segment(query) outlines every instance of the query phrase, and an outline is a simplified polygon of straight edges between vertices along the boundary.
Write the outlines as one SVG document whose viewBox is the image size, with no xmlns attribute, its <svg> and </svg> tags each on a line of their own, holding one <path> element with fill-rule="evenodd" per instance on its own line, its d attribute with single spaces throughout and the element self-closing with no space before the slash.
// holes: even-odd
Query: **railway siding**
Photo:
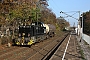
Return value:
<svg viewBox="0 0 90 60">
<path fill-rule="evenodd" d="M 26 60 L 40 60 L 45 56 L 48 54 L 48 51 L 49 53 L 52 48 L 53 50 L 53 46 L 54 48 L 56 44 L 57 46 L 58 40 L 59 39 L 61 38 L 59 38 L 54 40 L 52 41 L 54 42 L 49 42 L 49 44 L 47 45 L 39 51 L 29 58 Z M 60 41 L 61 40 L 59 40 L 59 41 Z"/>
<path fill-rule="evenodd" d="M 70 35 L 64 35 L 60 37 L 58 36 L 59 37 L 56 36 L 51 38 L 47 40 L 44 40 L 44 41 L 31 46 L 30 48 L 28 47 L 14 47 L 14 49 L 12 45 L 12 48 L 6 49 L 6 53 L 2 51 L 0 51 L 0 52 L 5 53 L 0 55 L 0 59 L 1 59 L 4 60 L 2 59 L 13 60 L 43 60 L 47 59 L 48 56 L 52 57 L 48 59 L 53 60 L 62 60 L 64 57 L 64 60 L 73 60 L 77 59 L 78 60 L 82 60 L 82 58 L 80 54 L 78 53 L 80 50 L 78 46 L 77 40 L 75 35 L 72 35 L 70 38 Z M 58 46 L 57 50 L 55 47 L 57 47 Z M 67 44 L 67 42 L 68 43 L 68 47 Z M 56 49 L 55 51 L 53 50 Z M 66 49 L 66 53 L 65 51 Z M 67 49 L 66 47 L 67 46 Z"/>
<path fill-rule="evenodd" d="M 79 49 L 77 49 L 78 45 L 77 41 L 75 37 L 75 35 L 72 35 L 70 39 L 69 44 L 68 44 L 66 52 L 65 51 L 66 48 L 65 48 L 68 42 L 69 38 L 70 37 L 67 37 L 60 47 L 58 49 L 51 58 L 50 60 L 82 60 L 82 58 L 80 54 L 79 53 Z M 65 52 L 65 57 L 64 55 Z M 64 57 L 63 58 L 63 56 L 64 56 Z"/>
<path fill-rule="evenodd" d="M 61 39 L 60 38 L 62 39 L 64 36 L 64 35 L 61 37 L 59 37 L 56 36 L 43 41 L 44 42 L 36 43 L 36 44 L 31 46 L 30 48 L 28 47 L 22 47 L 12 46 L 9 48 L 5 48 L 2 50 L 0 50 L 1 54 L 0 52 L 0 59 L 3 60 L 27 60 L 31 57 L 36 54 L 37 55 L 37 53 L 40 58 L 44 57 L 43 56 L 44 55 L 49 51 L 50 48 L 51 50 L 51 46 L 52 47 L 57 43 L 58 43 L 57 40 L 57 38 Z M 53 45 L 53 46 L 51 44 L 50 47 L 48 47 L 51 42 Z M 35 55 L 34 58 L 36 58 Z M 56 43 L 54 43 L 55 41 Z M 31 58 L 31 60 L 32 60 L 32 59 Z M 42 55 L 42 56 L 41 56 L 41 55 Z M 38 57 L 37 57 L 37 58 L 38 58 Z"/>
</svg>

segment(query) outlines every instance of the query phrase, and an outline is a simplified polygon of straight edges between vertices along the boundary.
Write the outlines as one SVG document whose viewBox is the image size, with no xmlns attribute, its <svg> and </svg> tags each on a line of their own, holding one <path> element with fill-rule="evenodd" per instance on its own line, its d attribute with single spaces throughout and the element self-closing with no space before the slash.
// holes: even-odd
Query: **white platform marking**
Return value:
<svg viewBox="0 0 90 60">
<path fill-rule="evenodd" d="M 68 46 L 68 45 L 70 41 L 71 35 L 70 36 L 67 44 L 63 55 L 62 60 L 64 60 L 65 56 Z"/>
</svg>

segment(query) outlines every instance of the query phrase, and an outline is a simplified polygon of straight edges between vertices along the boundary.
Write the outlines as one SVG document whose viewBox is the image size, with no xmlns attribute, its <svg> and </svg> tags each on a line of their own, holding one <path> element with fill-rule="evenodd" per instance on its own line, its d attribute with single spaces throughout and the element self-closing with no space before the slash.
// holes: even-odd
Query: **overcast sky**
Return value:
<svg viewBox="0 0 90 60">
<path fill-rule="evenodd" d="M 74 15 L 72 16 L 78 19 L 79 17 L 79 13 L 76 11 L 80 11 L 80 13 L 85 12 L 90 10 L 90 0 L 49 0 L 48 3 L 49 4 L 48 8 L 50 8 L 56 15 L 56 17 L 62 16 L 64 17 L 68 16 L 64 14 L 60 14 L 60 11 L 62 11 L 69 15 Z M 73 18 L 69 17 L 64 19 L 66 19 L 66 20 L 70 22 L 71 26 L 73 26 L 74 22 L 76 26 L 77 24 L 77 20 Z"/>
</svg>

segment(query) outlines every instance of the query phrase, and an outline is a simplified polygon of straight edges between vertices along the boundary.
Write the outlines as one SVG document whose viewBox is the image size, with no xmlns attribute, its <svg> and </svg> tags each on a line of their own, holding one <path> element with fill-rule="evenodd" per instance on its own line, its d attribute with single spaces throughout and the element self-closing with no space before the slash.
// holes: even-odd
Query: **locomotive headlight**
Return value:
<svg viewBox="0 0 90 60">
<path fill-rule="evenodd" d="M 38 30 L 38 27 L 35 28 Z"/>
<path fill-rule="evenodd" d="M 23 33 L 23 37 L 25 34 L 26 33 Z"/>
<path fill-rule="evenodd" d="M 30 34 L 28 34 L 28 37 L 30 37 Z"/>
<path fill-rule="evenodd" d="M 19 34 L 19 38 L 21 35 L 22 34 Z"/>
</svg>

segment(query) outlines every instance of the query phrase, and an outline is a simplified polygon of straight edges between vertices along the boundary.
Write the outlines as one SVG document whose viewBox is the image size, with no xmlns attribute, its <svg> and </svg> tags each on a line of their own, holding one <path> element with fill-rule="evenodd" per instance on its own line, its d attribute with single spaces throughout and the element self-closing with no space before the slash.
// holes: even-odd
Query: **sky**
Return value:
<svg viewBox="0 0 90 60">
<path fill-rule="evenodd" d="M 73 26 L 75 24 L 76 27 L 78 22 L 76 19 L 79 19 L 79 15 L 82 14 L 83 12 L 86 12 L 90 10 L 90 0 L 48 0 L 48 4 L 49 6 L 47 7 L 52 10 L 53 13 L 55 13 L 56 17 L 59 17 L 62 16 L 62 17 L 65 17 L 65 19 L 70 23 L 71 26 Z M 71 17 L 67 17 L 66 13 L 67 14 L 74 17 L 74 18 L 71 18 Z M 62 13 L 60 13 L 61 11 L 65 12 L 66 14 L 62 14 Z M 79 11 L 81 12 L 79 13 Z M 76 18 L 75 20 L 74 18 Z M 67 18 L 66 18 L 67 17 Z"/>
</svg>

